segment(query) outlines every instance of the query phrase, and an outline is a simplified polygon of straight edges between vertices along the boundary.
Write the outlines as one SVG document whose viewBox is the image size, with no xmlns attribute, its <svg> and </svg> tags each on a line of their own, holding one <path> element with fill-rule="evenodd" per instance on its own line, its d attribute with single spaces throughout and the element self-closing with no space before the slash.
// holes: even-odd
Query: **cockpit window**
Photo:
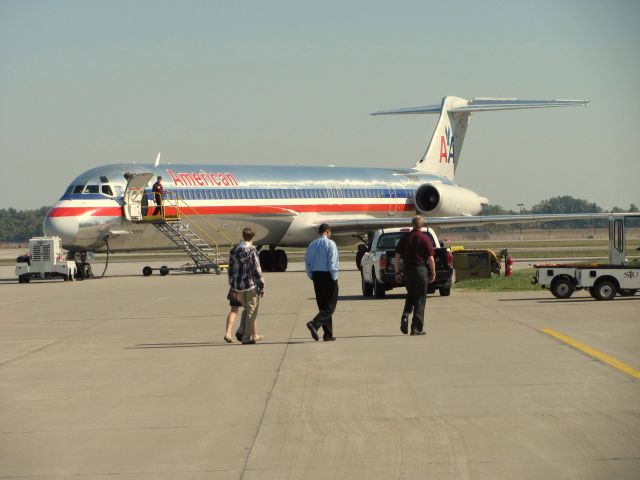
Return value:
<svg viewBox="0 0 640 480">
<path fill-rule="evenodd" d="M 73 192 L 74 194 L 78 194 L 82 193 L 84 189 L 84 185 L 77 185 L 73 186 Z"/>
<path fill-rule="evenodd" d="M 113 196 L 113 193 L 110 185 L 105 185 L 104 183 L 101 187 L 102 193 L 106 195 Z"/>
<path fill-rule="evenodd" d="M 100 179 L 101 183 L 110 183 L 108 178 L 105 176 L 100 176 Z"/>
<path fill-rule="evenodd" d="M 96 194 L 100 193 L 98 185 L 87 185 L 84 192 L 86 194 Z"/>
</svg>

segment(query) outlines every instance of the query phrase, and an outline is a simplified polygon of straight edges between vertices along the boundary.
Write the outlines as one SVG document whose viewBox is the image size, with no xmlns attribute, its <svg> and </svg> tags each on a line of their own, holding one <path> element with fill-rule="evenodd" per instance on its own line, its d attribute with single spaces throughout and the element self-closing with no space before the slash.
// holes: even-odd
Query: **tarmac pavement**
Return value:
<svg viewBox="0 0 640 480">
<path fill-rule="evenodd" d="M 413 337 L 401 335 L 398 322 L 404 298 L 398 289 L 383 300 L 362 298 L 358 271 L 344 271 L 340 279 L 340 298 L 334 320 L 336 342 L 313 342 L 304 324 L 317 312 L 311 283 L 296 265 L 291 272 L 266 274 L 267 290 L 260 307 L 258 329 L 267 338 L 255 346 L 228 345 L 222 340 L 227 312 L 226 276 L 181 274 L 141 277 L 142 264 L 116 264 L 103 279 L 79 282 L 0 283 L 0 478 L 165 479 L 418 479 L 640 479 L 640 381 L 539 331 L 550 327 L 638 369 L 640 365 L 640 295 L 599 303 L 581 292 L 562 302 L 546 292 L 468 293 L 453 290 L 451 297 L 430 296 L 427 305 L 427 336 Z M 0 278 L 11 277 L 12 268 L 1 267 Z"/>
</svg>

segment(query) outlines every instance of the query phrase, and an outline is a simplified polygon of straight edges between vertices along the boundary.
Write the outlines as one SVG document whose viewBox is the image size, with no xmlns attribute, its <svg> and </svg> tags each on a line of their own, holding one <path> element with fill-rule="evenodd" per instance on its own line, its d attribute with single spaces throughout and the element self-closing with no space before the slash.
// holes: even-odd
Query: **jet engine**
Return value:
<svg viewBox="0 0 640 480">
<path fill-rule="evenodd" d="M 481 197 L 473 191 L 456 185 L 436 184 L 427 183 L 420 186 L 416 191 L 414 200 L 417 211 L 421 214 L 432 216 L 444 216 L 477 215 L 481 210 L 483 205 L 488 203 L 488 199 Z"/>
</svg>

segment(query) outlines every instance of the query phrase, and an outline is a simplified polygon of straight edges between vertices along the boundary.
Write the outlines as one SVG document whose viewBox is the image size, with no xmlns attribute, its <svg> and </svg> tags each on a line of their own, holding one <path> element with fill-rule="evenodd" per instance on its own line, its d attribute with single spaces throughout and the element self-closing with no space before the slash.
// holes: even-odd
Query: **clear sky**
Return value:
<svg viewBox="0 0 640 480">
<path fill-rule="evenodd" d="M 0 208 L 34 208 L 55 203 L 71 180 L 84 170 L 103 164 L 121 162 L 153 162 L 158 151 L 166 163 L 289 164 L 390 167 L 410 167 L 423 154 L 437 116 L 372 117 L 367 114 L 380 109 L 437 104 L 444 95 L 590 99 L 590 108 L 551 109 L 485 113 L 472 116 L 455 180 L 506 208 L 528 207 L 546 198 L 566 194 L 592 201 L 606 208 L 640 203 L 640 164 L 638 154 L 640 131 L 640 2 L 636 1 L 375 1 L 87 1 L 0 0 Z"/>
</svg>

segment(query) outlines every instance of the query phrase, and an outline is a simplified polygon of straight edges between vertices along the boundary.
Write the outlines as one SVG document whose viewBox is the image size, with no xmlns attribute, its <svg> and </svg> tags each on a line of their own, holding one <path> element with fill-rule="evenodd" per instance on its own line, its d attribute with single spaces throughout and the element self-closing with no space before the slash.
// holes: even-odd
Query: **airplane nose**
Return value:
<svg viewBox="0 0 640 480">
<path fill-rule="evenodd" d="M 51 216 L 47 215 L 44 220 L 43 225 L 43 231 L 46 236 L 57 236 L 61 238 L 61 244 L 66 245 L 72 244 L 78 235 L 79 227 L 79 223 L 77 217 L 71 216 Z"/>
</svg>

